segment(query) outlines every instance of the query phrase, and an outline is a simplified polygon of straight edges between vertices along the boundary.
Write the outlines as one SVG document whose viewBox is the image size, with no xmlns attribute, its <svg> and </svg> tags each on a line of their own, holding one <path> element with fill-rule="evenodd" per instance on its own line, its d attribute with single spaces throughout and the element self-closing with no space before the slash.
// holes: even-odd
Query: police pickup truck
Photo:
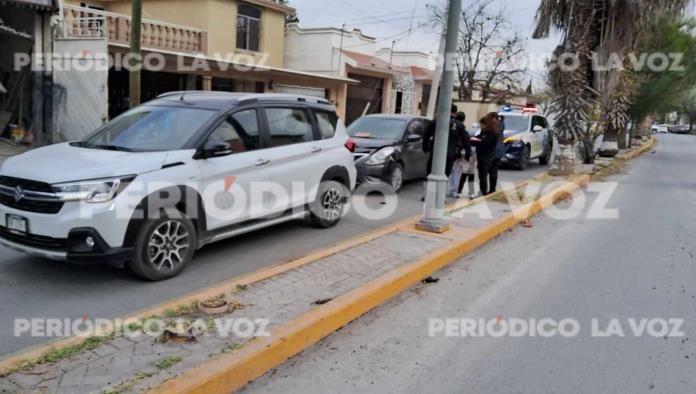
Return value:
<svg viewBox="0 0 696 394">
<path fill-rule="evenodd" d="M 531 108 L 525 107 L 519 112 L 514 112 L 509 109 L 505 108 L 498 114 L 503 117 L 505 126 L 504 135 L 504 142 L 507 148 L 505 156 L 502 158 L 501 163 L 514 166 L 521 170 L 525 170 L 531 160 L 538 159 L 541 165 L 547 165 L 550 160 L 553 149 L 553 140 L 551 131 L 548 122 L 546 118 L 536 113 L 536 108 Z"/>
</svg>

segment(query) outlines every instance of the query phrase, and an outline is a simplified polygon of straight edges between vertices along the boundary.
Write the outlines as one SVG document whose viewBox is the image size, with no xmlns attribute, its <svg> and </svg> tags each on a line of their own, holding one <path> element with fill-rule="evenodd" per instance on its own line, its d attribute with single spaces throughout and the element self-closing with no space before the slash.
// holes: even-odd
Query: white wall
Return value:
<svg viewBox="0 0 696 394">
<path fill-rule="evenodd" d="M 437 58 L 433 55 L 429 53 L 423 52 L 394 51 L 392 56 L 390 48 L 382 48 L 377 52 L 376 56 L 388 62 L 392 59 L 392 65 L 399 67 L 406 67 L 415 66 L 431 70 L 435 70 L 437 63 Z"/>
<path fill-rule="evenodd" d="M 344 70 L 339 68 L 339 48 L 341 48 L 341 28 L 318 28 L 304 29 L 295 24 L 291 24 L 287 27 L 285 35 L 285 68 L 317 73 L 343 76 Z M 365 36 L 361 32 L 347 29 L 343 32 L 343 41 L 342 46 L 345 50 L 367 54 L 374 54 L 376 44 L 375 39 Z M 340 63 L 346 63 L 344 55 Z"/>
</svg>

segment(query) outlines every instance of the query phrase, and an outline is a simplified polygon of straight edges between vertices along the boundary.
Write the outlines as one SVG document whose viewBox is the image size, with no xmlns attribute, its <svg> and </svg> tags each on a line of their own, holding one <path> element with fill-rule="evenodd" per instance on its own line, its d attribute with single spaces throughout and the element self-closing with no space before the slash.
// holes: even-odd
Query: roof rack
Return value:
<svg viewBox="0 0 696 394">
<path fill-rule="evenodd" d="M 327 105 L 331 105 L 331 102 L 325 99 L 316 97 L 299 95 L 288 94 L 268 93 L 258 93 L 254 94 L 249 94 L 248 96 L 239 98 L 239 102 L 257 102 L 280 101 L 288 101 L 305 102 L 321 104 Z"/>
<path fill-rule="evenodd" d="M 306 102 L 327 105 L 332 105 L 330 101 L 325 99 L 316 97 L 290 94 L 266 93 L 251 93 L 247 95 L 241 95 L 240 93 L 232 92 L 206 91 L 193 90 L 188 91 L 173 91 L 164 93 L 157 96 L 158 99 L 185 95 L 206 94 L 217 94 L 221 95 L 230 94 L 237 94 L 236 100 L 241 103 L 272 101 L 289 101 Z"/>
</svg>

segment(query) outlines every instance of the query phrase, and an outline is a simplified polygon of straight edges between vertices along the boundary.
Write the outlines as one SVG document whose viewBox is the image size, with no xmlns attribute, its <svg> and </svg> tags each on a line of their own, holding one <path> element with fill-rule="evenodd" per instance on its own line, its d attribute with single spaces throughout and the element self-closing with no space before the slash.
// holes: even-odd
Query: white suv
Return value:
<svg viewBox="0 0 696 394">
<path fill-rule="evenodd" d="M 186 91 L 165 94 L 114 119 L 81 141 L 48 146 L 8 159 L 0 169 L 0 244 L 33 255 L 75 262 L 99 262 L 128 267 L 137 275 L 150 280 L 163 280 L 177 275 L 191 260 L 195 251 L 209 243 L 286 221 L 307 217 L 318 227 L 332 227 L 340 220 L 348 196 L 355 186 L 356 174 L 352 153 L 353 145 L 333 106 L 325 100 L 301 96 L 199 92 Z"/>
</svg>

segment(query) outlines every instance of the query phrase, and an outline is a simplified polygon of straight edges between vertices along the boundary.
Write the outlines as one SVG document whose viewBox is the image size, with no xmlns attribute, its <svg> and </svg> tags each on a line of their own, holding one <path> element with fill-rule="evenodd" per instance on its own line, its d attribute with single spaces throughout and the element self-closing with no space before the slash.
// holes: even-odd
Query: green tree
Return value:
<svg viewBox="0 0 696 394">
<path fill-rule="evenodd" d="M 651 115 L 662 115 L 668 112 L 680 109 L 693 93 L 689 87 L 696 88 L 696 22 L 692 19 L 679 22 L 669 22 L 657 19 L 649 27 L 649 32 L 650 39 L 645 41 L 642 52 L 647 53 L 659 52 L 669 54 L 679 54 L 683 57 L 679 63 L 680 68 L 669 72 L 657 72 L 646 69 L 637 74 L 639 85 L 631 107 L 631 116 L 634 120 L 639 121 Z"/>
<path fill-rule="evenodd" d="M 636 82 L 633 73 L 624 71 L 628 55 L 641 45 L 648 36 L 645 29 L 654 19 L 675 20 L 691 1 L 687 0 L 619 0 L 607 1 L 585 0 L 542 0 L 537 13 L 537 26 L 533 38 L 547 37 L 552 29 L 562 32 L 562 43 L 556 50 L 557 54 L 564 51 L 574 55 L 578 60 L 575 67 L 570 70 L 556 70 L 551 74 L 553 92 L 552 106 L 557 115 L 556 128 L 561 151 L 552 167 L 552 172 L 560 174 L 573 173 L 574 151 L 569 148 L 586 130 L 590 111 L 598 100 L 604 113 L 602 117 L 605 127 L 605 151 L 612 153 L 618 151 L 617 140 L 619 130 L 625 128 Z M 602 70 L 596 66 L 596 62 L 605 66 Z M 585 154 L 587 159 L 593 156 Z"/>
</svg>

